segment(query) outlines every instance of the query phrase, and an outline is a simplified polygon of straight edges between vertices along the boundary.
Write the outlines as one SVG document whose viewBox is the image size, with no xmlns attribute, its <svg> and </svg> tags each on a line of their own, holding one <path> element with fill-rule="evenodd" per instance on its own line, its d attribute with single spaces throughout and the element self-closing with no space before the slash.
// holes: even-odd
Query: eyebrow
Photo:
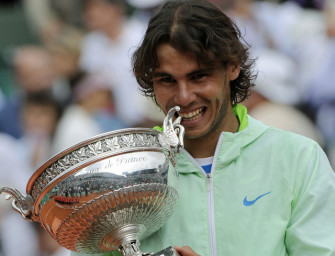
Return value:
<svg viewBox="0 0 335 256">
<path fill-rule="evenodd" d="M 187 74 L 187 76 L 191 76 L 195 74 L 210 72 L 214 71 L 216 69 L 214 68 L 201 68 L 203 69 L 199 69 L 191 72 Z"/>
<path fill-rule="evenodd" d="M 216 69 L 214 68 L 205 68 L 201 69 L 195 70 L 186 74 L 186 76 L 190 77 L 190 76 L 201 73 L 211 72 Z M 154 72 L 153 77 L 161 77 L 168 76 L 172 77 L 172 75 L 166 72 Z"/>
<path fill-rule="evenodd" d="M 154 72 L 153 77 L 159 77 L 168 76 L 172 76 L 172 75 L 166 72 Z"/>
</svg>

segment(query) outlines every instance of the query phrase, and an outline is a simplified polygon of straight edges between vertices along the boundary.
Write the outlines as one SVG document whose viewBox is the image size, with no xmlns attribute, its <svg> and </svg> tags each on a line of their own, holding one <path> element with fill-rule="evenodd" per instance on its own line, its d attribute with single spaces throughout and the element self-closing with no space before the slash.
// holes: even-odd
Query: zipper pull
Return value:
<svg viewBox="0 0 335 256">
<path fill-rule="evenodd" d="M 210 191 L 211 189 L 212 180 L 212 176 L 209 172 L 206 176 L 207 184 L 207 190 Z"/>
</svg>

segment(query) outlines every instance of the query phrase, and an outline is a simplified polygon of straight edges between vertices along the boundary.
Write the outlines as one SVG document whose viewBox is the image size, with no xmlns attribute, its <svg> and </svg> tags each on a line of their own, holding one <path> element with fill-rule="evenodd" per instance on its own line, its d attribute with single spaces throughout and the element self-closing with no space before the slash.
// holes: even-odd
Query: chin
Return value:
<svg viewBox="0 0 335 256">
<path fill-rule="evenodd" d="M 189 140 L 192 139 L 198 139 L 206 136 L 207 133 L 206 132 L 196 131 L 189 131 L 189 133 L 186 129 L 184 137 Z"/>
</svg>

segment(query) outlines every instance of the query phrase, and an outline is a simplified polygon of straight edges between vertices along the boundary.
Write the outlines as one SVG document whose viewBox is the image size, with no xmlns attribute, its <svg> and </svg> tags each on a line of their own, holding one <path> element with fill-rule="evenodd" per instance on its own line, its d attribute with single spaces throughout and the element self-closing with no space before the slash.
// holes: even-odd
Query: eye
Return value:
<svg viewBox="0 0 335 256">
<path fill-rule="evenodd" d="M 167 84 L 173 83 L 176 81 L 171 77 L 167 76 L 165 77 L 157 77 L 159 78 L 155 79 L 156 83 Z"/>
<path fill-rule="evenodd" d="M 198 73 L 191 76 L 192 81 L 193 80 L 198 80 L 203 78 L 209 75 L 206 73 Z"/>
</svg>

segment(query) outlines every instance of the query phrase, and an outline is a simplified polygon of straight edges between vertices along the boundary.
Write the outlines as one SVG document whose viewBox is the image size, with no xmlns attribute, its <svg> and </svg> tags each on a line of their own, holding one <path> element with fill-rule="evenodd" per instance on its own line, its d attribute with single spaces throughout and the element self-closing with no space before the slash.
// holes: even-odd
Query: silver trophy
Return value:
<svg viewBox="0 0 335 256">
<path fill-rule="evenodd" d="M 142 253 L 139 248 L 140 241 L 151 235 L 161 227 L 171 215 L 178 200 L 177 183 L 176 156 L 183 145 L 184 129 L 178 117 L 173 123 L 174 112 L 179 111 L 179 107 L 173 107 L 164 119 L 163 132 L 147 128 L 133 128 L 118 130 L 102 134 L 73 146 L 56 155 L 40 167 L 32 176 L 27 184 L 26 195 L 14 188 L 6 187 L 0 187 L 0 194 L 4 192 L 8 194 L 7 199 L 12 198 L 12 206 L 24 219 L 34 222 L 39 222 L 48 233 L 62 246 L 70 250 L 85 253 L 98 253 L 119 250 L 123 256 L 153 255 L 154 253 Z M 172 247 L 168 247 L 155 255 L 166 256 L 177 255 Z"/>
</svg>

